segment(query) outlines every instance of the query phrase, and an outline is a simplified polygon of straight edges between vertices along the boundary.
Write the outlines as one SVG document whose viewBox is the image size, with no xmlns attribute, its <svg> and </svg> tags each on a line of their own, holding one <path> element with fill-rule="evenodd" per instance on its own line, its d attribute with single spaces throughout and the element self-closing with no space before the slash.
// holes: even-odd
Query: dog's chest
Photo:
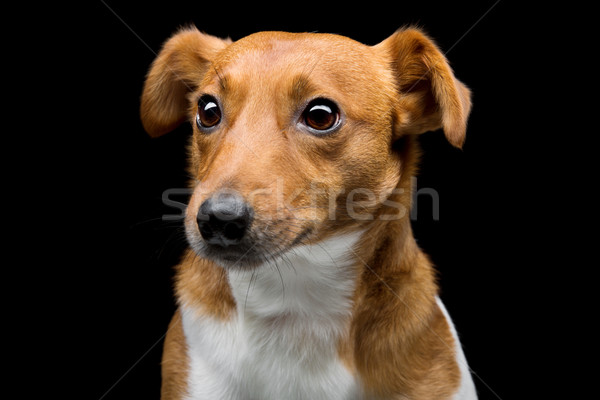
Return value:
<svg viewBox="0 0 600 400">
<path fill-rule="evenodd" d="M 221 321 L 199 315 L 193 310 L 183 310 L 183 323 L 191 363 L 188 378 L 188 399 L 334 399 L 359 399 L 359 389 L 354 377 L 345 366 L 338 351 L 340 340 L 347 331 L 354 290 L 355 278 L 349 254 L 358 236 L 354 235 L 335 239 L 316 247 L 305 247 L 288 254 L 277 263 L 268 264 L 252 272 L 229 272 L 229 279 L 237 305 L 237 314 L 231 320 Z"/>
</svg>

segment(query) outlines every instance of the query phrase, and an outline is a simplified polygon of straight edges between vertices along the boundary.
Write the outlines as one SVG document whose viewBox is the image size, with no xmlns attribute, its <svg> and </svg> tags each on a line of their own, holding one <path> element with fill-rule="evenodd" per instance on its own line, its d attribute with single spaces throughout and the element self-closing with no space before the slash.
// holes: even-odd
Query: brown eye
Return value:
<svg viewBox="0 0 600 400">
<path fill-rule="evenodd" d="M 340 113 L 338 108 L 332 101 L 325 99 L 315 99 L 308 104 L 303 114 L 303 121 L 305 125 L 313 130 L 321 132 L 329 131 L 336 127 L 340 120 Z"/>
<path fill-rule="evenodd" d="M 196 118 L 196 122 L 199 128 L 202 129 L 211 128 L 219 124 L 221 120 L 221 111 L 218 104 L 217 100 L 213 96 L 207 95 L 203 95 L 198 102 L 198 110 Z"/>
</svg>

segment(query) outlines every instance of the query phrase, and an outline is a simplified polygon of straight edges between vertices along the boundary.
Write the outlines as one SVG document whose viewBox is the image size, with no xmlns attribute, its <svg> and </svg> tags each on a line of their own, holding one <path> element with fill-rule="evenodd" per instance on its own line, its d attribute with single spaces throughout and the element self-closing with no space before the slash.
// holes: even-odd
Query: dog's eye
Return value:
<svg viewBox="0 0 600 400">
<path fill-rule="evenodd" d="M 338 107 L 330 100 L 319 98 L 310 102 L 302 114 L 303 122 L 307 127 L 320 132 L 328 131 L 336 127 L 340 120 L 340 112 Z"/>
<path fill-rule="evenodd" d="M 198 102 L 198 110 L 196 118 L 196 122 L 199 128 L 210 128 L 215 126 L 220 123 L 221 119 L 221 111 L 218 105 L 217 101 L 213 96 L 207 95 L 203 95 Z"/>
</svg>

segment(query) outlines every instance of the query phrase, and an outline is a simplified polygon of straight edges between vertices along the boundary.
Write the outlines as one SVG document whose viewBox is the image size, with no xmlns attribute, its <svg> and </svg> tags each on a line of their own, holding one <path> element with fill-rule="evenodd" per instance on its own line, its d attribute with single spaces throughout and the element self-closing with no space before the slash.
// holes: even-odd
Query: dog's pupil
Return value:
<svg viewBox="0 0 600 400">
<path fill-rule="evenodd" d="M 317 125 L 324 126 L 328 125 L 332 115 L 331 109 L 326 106 L 314 106 L 310 111 L 310 117 L 313 122 Z"/>
</svg>

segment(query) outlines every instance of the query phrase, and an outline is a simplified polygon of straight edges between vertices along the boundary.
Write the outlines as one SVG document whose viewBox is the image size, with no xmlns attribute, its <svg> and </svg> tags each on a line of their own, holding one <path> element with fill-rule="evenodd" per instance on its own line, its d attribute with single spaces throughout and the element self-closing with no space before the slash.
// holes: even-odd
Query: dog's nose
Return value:
<svg viewBox="0 0 600 400">
<path fill-rule="evenodd" d="M 253 215 L 253 211 L 251 207 L 241 196 L 231 193 L 219 193 L 205 200 L 200 207 L 197 219 L 200 232 L 205 241 L 210 244 L 218 245 L 224 247 L 239 244 L 245 235 L 252 221 Z"/>
</svg>

